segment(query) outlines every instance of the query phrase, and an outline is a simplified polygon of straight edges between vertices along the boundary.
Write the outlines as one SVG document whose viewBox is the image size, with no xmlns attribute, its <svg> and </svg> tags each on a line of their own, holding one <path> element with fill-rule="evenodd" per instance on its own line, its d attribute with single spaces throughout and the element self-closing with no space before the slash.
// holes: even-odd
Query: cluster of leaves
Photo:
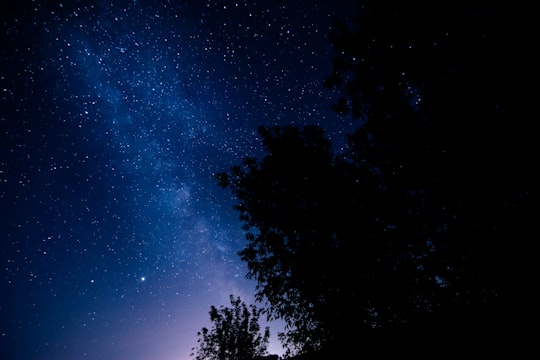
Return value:
<svg viewBox="0 0 540 360">
<path fill-rule="evenodd" d="M 279 336 L 288 349 L 288 355 L 348 347 L 362 339 L 366 345 L 431 341 L 444 338 L 447 343 L 470 345 L 478 332 L 495 344 L 508 325 L 501 326 L 512 314 L 510 286 L 519 254 L 511 240 L 527 238 L 529 189 L 529 143 L 524 121 L 513 114 L 514 98 L 509 94 L 510 72 L 500 50 L 513 48 L 512 38 L 500 25 L 506 15 L 503 6 L 474 1 L 465 4 L 386 1 L 361 1 L 354 28 L 337 20 L 329 37 L 336 53 L 332 72 L 323 84 L 340 94 L 334 110 L 358 120 L 358 129 L 348 136 L 348 149 L 336 155 L 322 129 L 314 126 L 258 128 L 266 154 L 262 159 L 246 158 L 241 164 L 217 175 L 218 184 L 231 190 L 238 200 L 236 207 L 246 231 L 247 245 L 239 254 L 249 267 L 248 277 L 257 280 L 256 299 L 266 302 L 269 317 L 284 319 L 288 326 Z"/>
</svg>

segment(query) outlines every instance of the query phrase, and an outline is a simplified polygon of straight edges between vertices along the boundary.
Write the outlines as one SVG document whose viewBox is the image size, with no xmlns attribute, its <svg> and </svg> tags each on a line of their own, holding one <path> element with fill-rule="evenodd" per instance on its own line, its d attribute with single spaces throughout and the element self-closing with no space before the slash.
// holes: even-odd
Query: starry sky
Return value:
<svg viewBox="0 0 540 360">
<path fill-rule="evenodd" d="M 214 173 L 227 170 L 245 156 L 260 156 L 261 148 L 256 131 L 258 125 L 321 125 L 336 144 L 351 125 L 330 110 L 334 97 L 321 83 L 331 70 L 332 51 L 326 37 L 334 16 L 344 17 L 351 14 L 355 1 L 246 0 L 156 1 L 36 1 L 20 0 L 1 4 L 0 116 L 2 149 L 0 160 L 1 242 L 0 311 L 0 351 L 2 360 L 61 360 L 72 359 L 188 360 L 199 329 L 209 325 L 209 306 L 229 305 L 229 293 L 252 303 L 255 284 L 245 278 L 247 267 L 236 254 L 246 243 L 231 194 L 217 186 Z M 270 353 L 283 353 L 276 336 L 281 324 L 273 322 Z"/>
</svg>

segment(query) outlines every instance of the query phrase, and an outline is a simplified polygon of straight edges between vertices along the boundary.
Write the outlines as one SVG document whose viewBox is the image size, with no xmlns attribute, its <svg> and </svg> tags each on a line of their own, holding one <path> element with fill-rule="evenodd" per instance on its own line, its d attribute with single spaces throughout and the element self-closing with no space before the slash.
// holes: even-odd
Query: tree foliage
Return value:
<svg viewBox="0 0 540 360">
<path fill-rule="evenodd" d="M 509 314 L 510 264 L 517 264 L 516 246 L 507 246 L 512 239 L 525 237 L 529 213 L 528 135 L 524 133 L 524 121 L 511 115 L 515 103 L 507 88 L 511 77 L 500 49 L 513 47 L 508 33 L 500 27 L 506 8 L 481 2 L 435 4 L 388 1 L 361 1 L 354 27 L 337 19 L 328 37 L 336 53 L 332 71 L 323 84 L 340 95 L 334 108 L 337 113 L 358 119 L 358 129 L 348 136 L 348 147 L 342 154 L 334 154 L 323 130 L 317 127 L 258 127 L 266 155 L 262 159 L 246 158 L 241 164 L 217 175 L 218 184 L 231 190 L 238 200 L 237 207 L 249 243 L 239 254 L 249 267 L 248 277 L 257 280 L 257 299 L 267 301 L 269 316 L 284 319 L 289 326 L 280 337 L 293 353 L 353 344 L 362 339 L 370 346 L 382 341 L 441 341 L 464 345 L 480 331 L 487 337 L 500 338 L 501 324 Z"/>
<path fill-rule="evenodd" d="M 193 353 L 190 355 L 196 360 L 252 360 L 263 356 L 267 354 L 267 347 L 270 335 L 269 327 L 266 327 L 262 334 L 259 319 L 263 311 L 254 305 L 247 305 L 240 298 L 230 295 L 230 301 L 231 307 L 221 306 L 219 309 L 212 305 L 209 314 L 213 325 L 211 329 L 204 327 L 197 333 L 198 339 L 198 346 L 192 349 Z"/>
</svg>

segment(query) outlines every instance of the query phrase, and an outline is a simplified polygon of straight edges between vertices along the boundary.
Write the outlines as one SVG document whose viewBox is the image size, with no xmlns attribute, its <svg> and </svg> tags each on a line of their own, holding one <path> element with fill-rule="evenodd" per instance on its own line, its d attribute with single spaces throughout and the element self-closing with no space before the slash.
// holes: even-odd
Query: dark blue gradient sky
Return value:
<svg viewBox="0 0 540 360">
<path fill-rule="evenodd" d="M 251 303 L 255 284 L 245 279 L 247 269 L 236 254 L 244 246 L 244 236 L 230 194 L 219 188 L 212 177 L 247 156 L 258 156 L 260 148 L 256 132 L 258 124 L 318 124 L 327 128 L 329 136 L 337 141 L 350 125 L 331 112 L 332 95 L 322 87 L 322 81 L 330 72 L 332 54 L 326 36 L 333 17 L 353 14 L 353 1 L 64 1 L 22 1 L 1 4 L 0 117 L 2 148 L 0 166 L 1 227 L 2 231 L 0 293 L 0 348 L 2 360 L 71 360 L 76 359 L 187 360 L 196 340 L 196 332 L 209 324 L 209 306 L 227 305 L 229 293 Z M 282 353 L 275 336 L 280 324 L 273 325 L 271 353 Z"/>
</svg>

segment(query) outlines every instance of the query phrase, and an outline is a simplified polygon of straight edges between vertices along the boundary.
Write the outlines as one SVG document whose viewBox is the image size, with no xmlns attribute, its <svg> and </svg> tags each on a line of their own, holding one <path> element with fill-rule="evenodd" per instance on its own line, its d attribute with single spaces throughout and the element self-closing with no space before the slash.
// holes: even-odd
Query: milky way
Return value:
<svg viewBox="0 0 540 360">
<path fill-rule="evenodd" d="M 186 360 L 196 341 L 196 332 L 207 325 L 210 305 L 227 305 L 230 293 L 252 302 L 254 284 L 245 279 L 246 267 L 237 256 L 245 241 L 230 195 L 217 186 L 213 174 L 239 162 L 242 157 L 261 155 L 256 125 L 315 124 L 327 126 L 330 137 L 339 137 L 346 127 L 330 110 L 331 96 L 320 84 L 331 68 L 330 51 L 326 35 L 334 15 L 349 14 L 352 5 L 348 2 L 252 1 L 159 1 L 31 2 L 18 1 L 16 5 L 2 5 L 0 91 L 2 146 L 0 181 L 2 241 L 0 350 L 2 359 L 149 359 Z M 274 341 L 270 352 L 279 353 L 281 348 Z"/>
</svg>

